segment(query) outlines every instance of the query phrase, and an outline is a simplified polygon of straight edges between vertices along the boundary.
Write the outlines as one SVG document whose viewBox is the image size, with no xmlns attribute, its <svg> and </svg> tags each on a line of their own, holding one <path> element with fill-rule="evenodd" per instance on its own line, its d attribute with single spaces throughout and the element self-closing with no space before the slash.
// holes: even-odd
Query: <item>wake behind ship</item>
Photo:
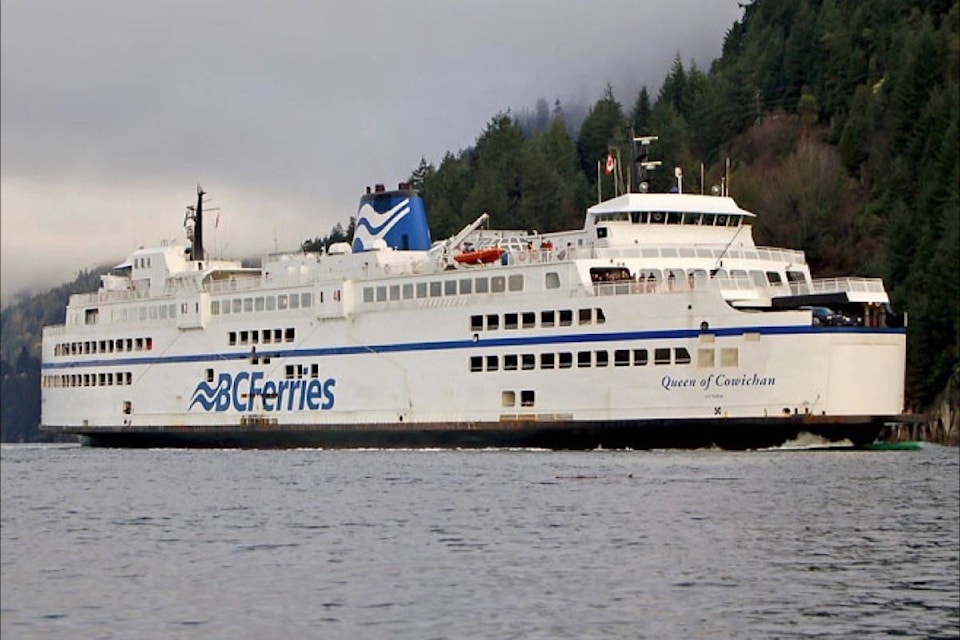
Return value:
<svg viewBox="0 0 960 640">
<path fill-rule="evenodd" d="M 203 191 L 188 214 L 188 242 L 136 250 L 102 279 L 99 291 L 70 297 L 64 325 L 45 328 L 43 336 L 42 429 L 79 436 L 84 444 L 108 446 L 275 447 L 537 447 L 557 449 L 710 447 L 749 448 L 777 446 L 806 435 L 860 445 L 872 442 L 886 423 L 903 419 L 906 319 L 893 311 L 881 280 L 862 278 L 813 279 L 802 251 L 754 246 L 753 215 L 725 196 L 629 192 L 588 208 L 582 229 L 538 235 L 485 229 L 486 213 L 451 239 L 431 242 L 423 199 L 403 183 L 392 192 L 379 185 L 362 196 L 352 244 L 333 244 L 326 252 L 271 255 L 257 269 L 208 257 L 203 246 Z"/>
</svg>

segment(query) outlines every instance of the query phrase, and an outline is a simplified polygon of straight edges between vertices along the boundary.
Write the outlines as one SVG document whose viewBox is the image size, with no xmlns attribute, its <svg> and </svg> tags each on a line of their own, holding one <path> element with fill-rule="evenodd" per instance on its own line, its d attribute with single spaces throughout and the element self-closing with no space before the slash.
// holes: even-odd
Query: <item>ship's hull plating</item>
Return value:
<svg viewBox="0 0 960 640">
<path fill-rule="evenodd" d="M 873 442 L 884 426 L 900 417 L 856 416 L 826 419 L 813 416 L 787 416 L 778 418 L 673 420 L 565 421 L 518 421 L 491 423 L 433 424 L 395 424 L 272 426 L 183 426 L 104 429 L 64 428 L 62 432 L 78 434 L 83 444 L 90 446 L 147 448 L 366 448 L 538 448 L 558 450 L 623 449 L 682 449 L 715 448 L 734 450 L 758 449 L 807 443 L 861 446 Z"/>
</svg>

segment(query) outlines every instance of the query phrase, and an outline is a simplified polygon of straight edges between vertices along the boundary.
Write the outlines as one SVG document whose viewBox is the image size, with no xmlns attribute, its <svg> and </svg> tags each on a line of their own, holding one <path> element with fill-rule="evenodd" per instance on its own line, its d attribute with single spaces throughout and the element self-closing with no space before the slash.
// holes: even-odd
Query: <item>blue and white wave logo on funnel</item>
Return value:
<svg viewBox="0 0 960 640">
<path fill-rule="evenodd" d="M 431 243 L 422 199 L 415 190 L 386 192 L 364 195 L 361 200 L 351 249 L 356 253 L 374 248 L 374 240 L 383 240 L 387 246 L 400 250 L 429 250 Z"/>
</svg>

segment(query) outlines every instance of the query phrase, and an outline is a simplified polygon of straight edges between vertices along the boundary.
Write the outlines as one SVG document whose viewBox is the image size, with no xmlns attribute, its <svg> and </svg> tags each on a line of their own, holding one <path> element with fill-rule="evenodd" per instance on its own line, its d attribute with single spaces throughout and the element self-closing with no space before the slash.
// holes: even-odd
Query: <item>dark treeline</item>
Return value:
<svg viewBox="0 0 960 640">
<path fill-rule="evenodd" d="M 434 239 L 448 237 L 486 211 L 498 227 L 545 231 L 581 226 L 586 205 L 614 193 L 613 177 L 597 172 L 598 163 L 612 152 L 626 159 L 628 134 L 660 136 L 651 154 L 664 163 L 653 175 L 652 190 L 665 192 L 675 185 L 673 167 L 683 167 L 685 192 L 718 184 L 730 159 L 729 190 L 741 205 L 760 214 L 754 229 L 758 243 L 804 249 L 817 276 L 852 275 L 883 277 L 895 307 L 909 311 L 907 394 L 912 409 L 928 409 L 951 379 L 960 385 L 960 142 L 960 0 L 755 0 L 726 34 L 721 56 L 705 71 L 677 56 L 656 93 L 643 86 L 626 106 L 618 102 L 610 85 L 590 109 L 539 100 L 535 109 L 495 114 L 470 148 L 445 155 L 437 166 L 423 159 L 408 180 L 425 195 Z M 17 323 L 62 322 L 65 295 L 45 317 L 31 311 L 15 322 L 4 312 L 2 341 L 4 361 L 3 440 L 18 439 L 8 428 L 8 405 L 18 405 L 21 389 L 7 390 L 8 378 L 34 374 L 28 363 L 39 356 L 39 324 L 31 331 Z M 353 222 L 303 244 L 306 251 L 351 239 Z"/>
</svg>

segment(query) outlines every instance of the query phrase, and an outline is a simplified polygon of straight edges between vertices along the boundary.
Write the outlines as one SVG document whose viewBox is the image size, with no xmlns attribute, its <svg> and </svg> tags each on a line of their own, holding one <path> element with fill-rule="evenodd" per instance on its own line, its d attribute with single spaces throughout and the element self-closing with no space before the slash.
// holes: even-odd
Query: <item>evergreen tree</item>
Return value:
<svg viewBox="0 0 960 640">
<path fill-rule="evenodd" d="M 637 136 L 648 135 L 649 131 L 651 114 L 651 107 L 650 98 L 645 84 L 640 90 L 631 112 L 631 120 L 634 132 Z"/>
<path fill-rule="evenodd" d="M 601 99 L 596 103 L 582 124 L 577 142 L 577 147 L 581 169 L 591 186 L 596 187 L 598 162 L 603 162 L 607 157 L 611 147 L 620 148 L 626 141 L 624 128 L 625 120 L 620 104 L 613 95 L 612 86 L 608 84 Z M 612 193 L 612 180 L 607 178 L 604 183 L 604 192 L 608 194 Z M 621 157 L 626 157 L 625 152 Z"/>
</svg>

